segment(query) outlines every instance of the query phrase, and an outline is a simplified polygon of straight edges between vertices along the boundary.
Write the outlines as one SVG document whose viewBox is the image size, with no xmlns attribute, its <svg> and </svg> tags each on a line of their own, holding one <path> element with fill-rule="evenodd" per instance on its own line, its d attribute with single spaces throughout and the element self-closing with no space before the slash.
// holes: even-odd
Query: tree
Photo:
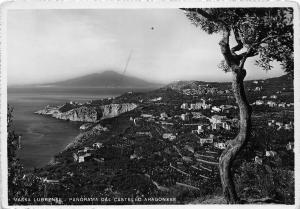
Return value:
<svg viewBox="0 0 300 209">
<path fill-rule="evenodd" d="M 18 195 L 19 188 L 20 184 L 19 180 L 23 173 L 23 170 L 22 166 L 16 157 L 16 153 L 18 145 L 18 137 L 15 133 L 12 127 L 13 116 L 12 115 L 13 109 L 10 107 L 8 107 L 7 118 L 7 135 L 8 133 L 7 140 L 7 147 L 8 167 L 8 195 L 9 203 L 13 203 L 13 197 L 17 197 Z"/>
<path fill-rule="evenodd" d="M 8 201 L 9 205 L 20 204 L 20 202 L 14 200 L 18 198 L 29 197 L 42 197 L 41 187 L 42 185 L 40 181 L 34 174 L 26 175 L 22 164 L 17 157 L 17 152 L 19 148 L 19 135 L 16 134 L 13 127 L 13 108 L 8 105 L 7 116 L 7 146 L 8 168 Z M 34 202 L 26 202 L 27 205 Z"/>
<path fill-rule="evenodd" d="M 220 65 L 224 71 L 232 73 L 232 89 L 239 108 L 239 112 L 240 122 L 238 135 L 233 139 L 229 141 L 227 147 L 222 153 L 219 159 L 219 167 L 221 180 L 224 196 L 228 203 L 240 203 L 241 201 L 236 192 L 231 168 L 234 160 L 238 154 L 249 140 L 251 131 L 251 119 L 252 109 L 247 99 L 243 82 L 246 75 L 246 71 L 244 65 L 247 59 L 251 57 L 256 58 L 256 64 L 264 70 L 270 70 L 272 67 L 272 61 L 279 61 L 283 70 L 287 73 L 293 75 L 294 64 L 293 59 L 293 8 L 215 8 L 211 9 L 191 8 L 184 8 L 186 15 L 194 25 L 200 28 L 209 34 L 217 33 L 221 33 L 222 37 L 219 43 L 222 54 L 224 58 Z M 230 38 L 232 34 L 236 43 L 234 47 Z"/>
</svg>

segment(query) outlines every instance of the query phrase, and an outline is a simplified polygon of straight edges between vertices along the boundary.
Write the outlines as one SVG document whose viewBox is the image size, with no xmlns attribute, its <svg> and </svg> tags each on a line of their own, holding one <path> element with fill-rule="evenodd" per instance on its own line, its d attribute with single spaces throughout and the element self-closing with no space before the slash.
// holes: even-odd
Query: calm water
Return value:
<svg viewBox="0 0 300 209">
<path fill-rule="evenodd" d="M 57 105 L 71 100 L 80 102 L 107 97 L 116 96 L 128 91 L 128 89 L 103 89 L 95 88 L 91 89 L 63 88 L 47 88 L 8 88 L 8 104 L 14 107 L 14 123 L 15 131 L 22 136 L 21 149 L 18 154 L 19 157 L 25 168 L 29 169 L 46 165 L 50 161 L 53 156 L 59 152 L 78 135 L 80 123 L 63 121 L 40 115 L 34 114 L 34 112 L 41 109 L 47 105 Z"/>
</svg>

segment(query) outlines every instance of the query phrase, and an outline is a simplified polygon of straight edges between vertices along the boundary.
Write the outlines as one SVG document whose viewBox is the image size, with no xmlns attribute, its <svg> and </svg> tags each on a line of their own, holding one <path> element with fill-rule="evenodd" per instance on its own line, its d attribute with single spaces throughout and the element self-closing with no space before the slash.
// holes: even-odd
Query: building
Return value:
<svg viewBox="0 0 300 209">
<path fill-rule="evenodd" d="M 269 107 L 273 107 L 277 106 L 276 102 L 272 101 L 268 101 L 267 104 Z"/>
<path fill-rule="evenodd" d="M 186 113 L 185 114 L 181 114 L 181 116 L 180 116 L 183 121 L 189 121 L 191 119 L 190 114 Z"/>
<path fill-rule="evenodd" d="M 195 103 L 195 109 L 200 110 L 198 109 L 202 109 L 203 104 L 205 104 L 205 100 L 202 104 L 201 102 Z"/>
<path fill-rule="evenodd" d="M 157 97 L 159 98 L 154 98 L 149 100 L 149 101 L 154 102 L 163 100 L 162 99 L 162 97 Z"/>
<path fill-rule="evenodd" d="M 140 147 L 139 147 L 135 149 L 132 155 L 130 155 L 130 158 L 131 160 L 135 159 L 139 160 L 143 158 L 142 153 L 143 155 L 143 149 Z"/>
<path fill-rule="evenodd" d="M 211 108 L 211 104 L 203 104 L 202 107 L 204 109 L 210 109 Z"/>
<path fill-rule="evenodd" d="M 172 141 L 177 138 L 176 137 L 174 134 L 170 133 L 164 133 L 162 137 L 164 138 L 162 139 L 167 139 L 171 141 Z"/>
<path fill-rule="evenodd" d="M 93 144 L 92 147 L 96 149 L 98 149 L 102 147 L 103 147 L 103 143 L 97 142 Z"/>
<path fill-rule="evenodd" d="M 279 98 L 276 96 L 278 95 L 271 95 L 270 98 L 275 99 Z"/>
<path fill-rule="evenodd" d="M 275 125 L 277 125 L 279 127 L 283 127 L 284 124 L 281 122 L 276 122 Z"/>
<path fill-rule="evenodd" d="M 262 89 L 262 87 L 257 87 L 253 90 L 256 91 L 261 91 Z"/>
<path fill-rule="evenodd" d="M 160 119 L 162 120 L 166 120 L 168 117 L 168 115 L 164 112 L 160 114 Z"/>
<path fill-rule="evenodd" d="M 282 102 L 283 103 L 280 103 L 279 102 L 278 107 L 282 107 L 285 108 L 286 107 L 286 103 Z"/>
<path fill-rule="evenodd" d="M 141 118 L 134 118 L 133 121 L 135 126 L 140 126 Z"/>
<path fill-rule="evenodd" d="M 220 107 L 222 111 L 224 111 L 233 109 L 237 109 L 237 107 L 232 105 L 221 105 Z"/>
<path fill-rule="evenodd" d="M 203 132 L 204 132 L 204 130 L 207 125 L 206 126 L 204 125 L 198 125 L 198 126 L 197 130 L 192 130 L 192 133 L 196 133 L 199 134 Z"/>
<path fill-rule="evenodd" d="M 274 157 L 278 154 L 274 151 L 266 151 L 265 156 L 268 157 Z"/>
<path fill-rule="evenodd" d="M 98 124 L 94 126 L 93 129 L 93 130 L 104 131 L 108 131 L 108 128 L 101 125 L 102 124 Z"/>
<path fill-rule="evenodd" d="M 222 127 L 222 123 L 214 123 L 211 125 L 212 129 L 213 130 L 217 130 L 221 128 Z"/>
<path fill-rule="evenodd" d="M 81 125 L 79 129 L 82 130 L 86 130 L 93 126 L 93 124 L 91 123 L 86 123 L 82 125 Z"/>
<path fill-rule="evenodd" d="M 215 147 L 219 149 L 223 149 L 221 150 L 226 149 L 226 144 L 222 142 L 216 142 L 214 143 L 214 147 Z"/>
<path fill-rule="evenodd" d="M 217 115 L 213 115 L 211 118 L 211 123 L 214 123 L 212 124 L 216 123 L 220 123 L 224 122 L 227 118 L 226 116 Z"/>
<path fill-rule="evenodd" d="M 203 132 L 204 131 L 204 127 L 206 126 L 202 125 L 198 125 L 197 130 L 199 132 Z"/>
<path fill-rule="evenodd" d="M 181 109 L 188 109 L 188 104 L 187 103 L 183 103 L 181 106 Z"/>
<path fill-rule="evenodd" d="M 219 112 L 221 111 L 221 108 L 217 107 L 218 106 L 214 106 L 210 109 L 212 109 L 212 111 Z"/>
<path fill-rule="evenodd" d="M 154 116 L 150 114 L 141 114 L 141 117 L 146 118 L 153 118 Z"/>
<path fill-rule="evenodd" d="M 268 121 L 268 126 L 272 127 L 272 126 L 276 125 L 271 121 Z"/>
<path fill-rule="evenodd" d="M 263 105 L 264 103 L 264 101 L 262 100 L 256 100 L 254 104 L 257 105 Z"/>
<path fill-rule="evenodd" d="M 199 142 L 201 145 L 208 144 L 212 144 L 214 141 L 216 137 L 212 134 L 209 134 L 211 135 L 207 138 L 200 138 Z"/>
<path fill-rule="evenodd" d="M 231 125 L 227 122 L 222 122 L 222 128 L 226 129 L 227 130 L 231 130 Z"/>
<path fill-rule="evenodd" d="M 190 108 L 188 108 L 192 110 L 196 109 L 196 104 L 190 104 Z"/>
<path fill-rule="evenodd" d="M 207 117 L 200 112 L 192 112 L 192 117 L 196 119 L 206 119 Z"/>
<path fill-rule="evenodd" d="M 92 155 L 91 153 L 87 153 L 80 152 L 76 153 L 73 153 L 73 157 L 75 162 L 81 163 L 86 161 L 92 159 Z"/>
<path fill-rule="evenodd" d="M 84 149 L 83 150 L 79 150 L 79 152 L 83 152 L 81 151 L 86 152 L 93 151 L 94 149 L 90 147 L 84 147 Z"/>
<path fill-rule="evenodd" d="M 45 183 L 54 184 L 59 184 L 59 180 L 55 180 L 47 179 L 47 177 L 45 178 L 43 178 L 43 182 Z"/>
<path fill-rule="evenodd" d="M 285 124 L 284 127 L 285 130 L 291 130 L 293 128 L 292 124 Z"/>
<path fill-rule="evenodd" d="M 260 164 L 258 165 L 262 165 L 263 161 L 261 160 L 263 159 L 257 156 L 254 158 L 255 163 Z"/>
<path fill-rule="evenodd" d="M 293 151 L 294 153 L 294 142 L 290 142 L 286 145 L 286 149 L 289 151 Z"/>
</svg>

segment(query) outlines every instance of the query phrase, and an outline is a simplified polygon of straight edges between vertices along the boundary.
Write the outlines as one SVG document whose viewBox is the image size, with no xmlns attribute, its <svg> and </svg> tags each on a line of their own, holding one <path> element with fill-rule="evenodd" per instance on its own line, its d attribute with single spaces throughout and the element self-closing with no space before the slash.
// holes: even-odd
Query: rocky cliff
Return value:
<svg viewBox="0 0 300 209">
<path fill-rule="evenodd" d="M 120 104 L 113 104 L 101 106 L 102 114 L 102 119 L 106 118 L 110 118 L 115 117 L 121 114 L 132 110 L 136 108 L 137 106 L 136 104 L 132 103 L 124 103 Z"/>
<path fill-rule="evenodd" d="M 96 122 L 102 119 L 115 117 L 121 114 L 132 110 L 136 108 L 137 106 L 136 104 L 132 103 L 124 103 L 120 104 L 112 104 L 100 106 L 99 107 L 93 106 L 87 106 L 83 105 L 70 110 L 65 112 L 61 112 L 60 110 L 61 106 L 56 107 L 52 107 L 48 106 L 43 109 L 36 112 L 35 113 L 43 115 L 47 115 L 58 119 L 74 121 L 87 122 Z"/>
<path fill-rule="evenodd" d="M 93 107 L 82 106 L 77 108 L 75 108 L 65 112 L 61 112 L 59 109 L 61 108 L 59 107 L 49 107 L 49 106 L 41 110 L 40 110 L 35 113 L 43 115 L 48 115 L 55 118 L 65 120 L 75 121 L 88 122 L 94 122 L 98 121 L 101 117 L 101 111 L 98 111 L 97 108 Z"/>
</svg>

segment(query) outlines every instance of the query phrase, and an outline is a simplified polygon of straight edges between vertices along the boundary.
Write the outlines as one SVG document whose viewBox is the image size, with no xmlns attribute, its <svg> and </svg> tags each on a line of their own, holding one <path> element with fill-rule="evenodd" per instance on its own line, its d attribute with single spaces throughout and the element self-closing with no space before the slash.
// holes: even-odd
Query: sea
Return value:
<svg viewBox="0 0 300 209">
<path fill-rule="evenodd" d="M 8 105 L 13 106 L 13 126 L 16 133 L 21 136 L 21 148 L 18 152 L 17 155 L 26 170 L 29 170 L 47 165 L 52 160 L 53 156 L 63 150 L 80 132 L 79 128 L 82 123 L 65 121 L 56 119 L 46 116 L 35 114 L 34 112 L 43 108 L 48 105 L 50 106 L 63 104 L 70 101 L 85 102 L 98 99 L 118 96 L 129 91 L 148 91 L 145 89 L 111 88 L 71 88 L 39 87 L 12 87 L 8 89 Z"/>
</svg>

